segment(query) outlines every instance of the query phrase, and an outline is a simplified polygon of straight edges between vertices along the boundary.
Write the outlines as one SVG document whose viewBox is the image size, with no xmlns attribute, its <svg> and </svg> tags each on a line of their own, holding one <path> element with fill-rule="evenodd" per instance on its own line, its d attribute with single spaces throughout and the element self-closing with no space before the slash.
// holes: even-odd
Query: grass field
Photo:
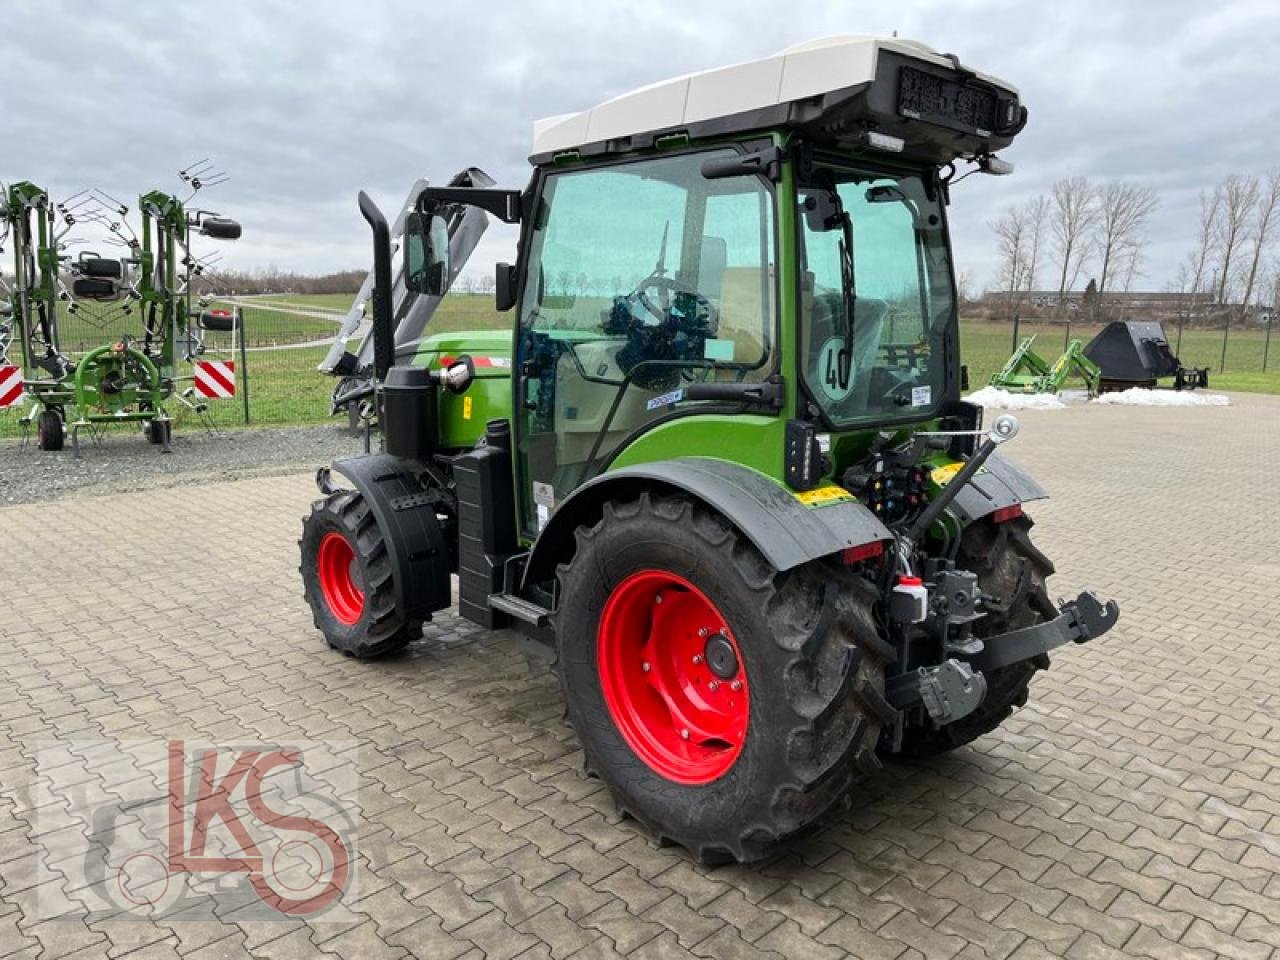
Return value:
<svg viewBox="0 0 1280 960">
<path fill-rule="evenodd" d="M 319 422 L 328 419 L 328 399 L 335 381 L 315 371 L 327 350 L 323 346 L 274 350 L 251 350 L 248 356 L 250 383 L 251 419 L 254 424 Z M 1228 345 L 1226 373 L 1219 373 L 1223 331 L 1185 331 L 1180 356 L 1187 366 L 1209 366 L 1212 389 L 1280 394 L 1280 332 L 1272 345 L 1268 374 L 1261 373 L 1265 333 L 1254 329 L 1231 330 Z M 962 357 L 969 368 L 972 389 L 979 389 L 1002 367 L 1013 347 L 1012 329 L 1008 323 L 963 320 L 961 326 Z M 331 337 L 337 325 L 329 320 L 245 307 L 246 342 L 252 347 L 301 343 Z M 490 297 L 460 295 L 447 298 L 431 322 L 431 332 L 509 328 L 513 316 L 495 312 Z M 67 318 L 63 329 L 94 346 L 126 331 L 137 333 L 137 315 L 117 326 L 86 324 L 82 318 Z M 307 309 L 346 310 L 353 298 L 346 294 L 282 295 L 262 298 L 274 305 L 293 305 Z M 1056 324 L 1022 324 L 1020 336 L 1037 335 L 1037 351 L 1052 362 L 1063 348 L 1064 328 Z M 219 425 L 234 426 L 242 421 L 241 399 L 214 401 L 210 406 Z M 0 411 L 0 437 L 17 435 L 18 409 Z M 205 338 L 212 355 L 224 355 L 231 345 L 228 333 L 210 333 Z M 179 418 L 179 429 L 191 429 L 193 416 L 177 403 L 170 404 L 170 412 Z M 1071 334 L 1087 341 L 1098 327 L 1076 325 Z"/>
<path fill-rule="evenodd" d="M 1186 367 L 1210 367 L 1210 385 L 1214 389 L 1280 394 L 1280 330 L 1273 334 L 1267 374 L 1261 373 L 1266 331 L 1251 329 L 1230 330 L 1225 374 L 1219 372 L 1222 350 L 1223 330 L 1188 330 L 1184 332 L 1179 357 Z M 961 323 L 961 350 L 963 361 L 969 366 L 971 386 L 975 389 L 986 385 L 992 375 L 1000 370 L 1010 355 L 1014 346 L 1011 324 L 968 320 Z M 1050 363 L 1064 350 L 1065 329 L 1062 325 L 1022 323 L 1020 337 L 1036 335 L 1035 350 Z M 1086 342 L 1098 332 L 1099 326 L 1073 325 L 1071 335 Z M 1176 333 L 1173 329 L 1166 329 L 1173 347 Z"/>
</svg>

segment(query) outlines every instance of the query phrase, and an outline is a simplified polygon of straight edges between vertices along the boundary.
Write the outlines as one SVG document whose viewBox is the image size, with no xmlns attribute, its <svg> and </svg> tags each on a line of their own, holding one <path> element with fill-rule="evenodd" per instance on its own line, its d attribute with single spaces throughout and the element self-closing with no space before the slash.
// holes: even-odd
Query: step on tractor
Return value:
<svg viewBox="0 0 1280 960">
<path fill-rule="evenodd" d="M 302 525 L 300 570 L 316 625 L 332 648 L 362 659 L 389 654 L 422 637 L 424 622 L 456 601 L 462 617 L 548 651 L 588 772 L 604 781 L 623 812 L 707 862 L 756 860 L 842 802 L 857 803 L 858 784 L 889 757 L 937 755 L 989 733 L 1021 705 L 1051 649 L 1100 637 L 1118 620 L 1118 607 L 1089 593 L 1055 604 L 1046 590 L 1053 563 L 1033 544 L 1024 507 L 1047 493 L 999 449 L 1019 432 L 1012 415 L 984 427 L 981 408 L 960 401 L 961 359 L 946 206 L 957 165 L 1004 174 L 1011 166 L 996 156 L 1023 128 L 1027 115 L 1015 88 L 917 42 L 857 36 L 809 43 L 762 60 L 683 77 L 535 124 L 531 181 L 523 191 L 475 185 L 423 186 L 400 219 L 400 261 L 392 268 L 391 225 L 363 193 L 359 205 L 374 234 L 370 393 L 380 423 L 381 449 L 319 470 L 320 496 Z M 408 295 L 436 304 L 457 272 L 458 231 L 478 212 L 521 227 L 516 262 L 496 267 L 495 307 L 513 314 L 509 331 L 400 336 Z"/>
<path fill-rule="evenodd" d="M 238 317 L 194 296 L 192 281 L 206 271 L 211 258 L 196 258 L 191 251 L 192 235 L 234 241 L 242 231 L 237 221 L 188 206 L 200 189 L 222 181 L 204 162 L 179 174 L 191 191 L 186 199 L 157 189 L 139 197 L 140 236 L 128 223 L 129 207 L 100 191 L 86 191 L 56 205 L 45 190 L 27 181 L 12 184 L 0 196 L 0 247 L 13 246 L 13 276 L 0 282 L 0 369 L 15 371 L 20 363 L 22 391 L 29 405 L 18 421 L 25 434 L 34 423 L 38 448 L 48 451 L 63 450 L 68 430 L 77 458 L 81 428 L 95 434 L 108 424 L 140 423 L 147 439 L 168 453 L 173 421 L 165 406 L 173 398 L 201 416 L 207 412 L 192 387 L 181 388 L 196 377 L 181 370 L 203 353 L 203 330 L 238 330 Z M 79 242 L 66 237 L 74 226 L 88 222 L 104 227 L 105 243 L 121 248 L 121 256 L 103 256 L 88 248 L 73 257 L 68 248 Z M 75 356 L 65 347 L 61 327 L 72 321 L 105 339 Z"/>
</svg>

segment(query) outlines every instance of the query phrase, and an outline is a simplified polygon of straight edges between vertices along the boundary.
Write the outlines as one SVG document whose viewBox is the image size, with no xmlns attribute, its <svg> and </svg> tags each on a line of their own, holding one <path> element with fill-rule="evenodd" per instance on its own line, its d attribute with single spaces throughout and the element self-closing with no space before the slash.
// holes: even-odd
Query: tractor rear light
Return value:
<svg viewBox="0 0 1280 960">
<path fill-rule="evenodd" d="M 992 513 L 991 518 L 993 523 L 998 524 L 1007 522 L 1021 517 L 1023 514 L 1022 504 L 1018 503 L 998 509 Z"/>
<path fill-rule="evenodd" d="M 846 565 L 853 565 L 870 559 L 883 557 L 884 551 L 884 542 L 878 540 L 853 547 L 845 548 L 841 553 L 842 562 Z"/>
</svg>

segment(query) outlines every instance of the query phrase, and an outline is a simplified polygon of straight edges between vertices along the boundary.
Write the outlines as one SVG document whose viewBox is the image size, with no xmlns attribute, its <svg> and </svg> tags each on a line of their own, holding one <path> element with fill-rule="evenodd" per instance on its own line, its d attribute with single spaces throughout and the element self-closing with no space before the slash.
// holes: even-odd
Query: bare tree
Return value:
<svg viewBox="0 0 1280 960">
<path fill-rule="evenodd" d="M 1222 207 L 1222 187 L 1217 185 L 1211 193 L 1200 192 L 1200 210 L 1196 249 L 1189 256 L 1188 261 L 1190 282 L 1187 292 L 1193 302 L 1206 290 L 1205 278 L 1218 230 L 1218 223 Z"/>
<path fill-rule="evenodd" d="M 1280 167 L 1274 167 L 1260 185 L 1252 228 L 1253 247 L 1242 300 L 1243 307 L 1247 309 L 1252 296 L 1260 265 L 1280 216 Z"/>
<path fill-rule="evenodd" d="M 1256 178 L 1233 175 L 1226 178 L 1221 185 L 1222 196 L 1221 210 L 1216 237 L 1218 253 L 1218 284 L 1216 292 L 1216 301 L 1221 304 L 1226 302 L 1228 288 L 1233 280 L 1232 268 L 1235 264 L 1235 258 L 1247 240 L 1250 223 L 1259 192 L 1259 185 Z"/>
<path fill-rule="evenodd" d="M 1146 243 L 1145 237 L 1141 237 L 1120 249 L 1117 259 L 1117 266 L 1116 275 L 1121 277 L 1123 282 L 1122 291 L 1129 294 L 1136 278 L 1143 275 L 1142 265 Z"/>
<path fill-rule="evenodd" d="M 1057 250 L 1060 273 L 1058 297 L 1060 305 L 1065 299 L 1065 293 L 1077 280 L 1087 253 L 1088 235 L 1096 216 L 1095 190 L 1084 177 L 1071 177 L 1057 181 L 1052 188 L 1050 204 L 1050 224 Z"/>
<path fill-rule="evenodd" d="M 1024 289 L 1028 294 L 1037 287 L 1040 263 L 1043 252 L 1044 242 L 1050 208 L 1050 198 L 1042 194 L 1026 203 L 1024 207 L 1024 221 L 1027 235 L 1025 264 L 1026 262 Z"/>
<path fill-rule="evenodd" d="M 1146 226 L 1158 205 L 1158 198 L 1153 188 L 1120 181 L 1112 181 L 1101 187 L 1097 194 L 1096 228 L 1097 232 L 1096 246 L 1101 258 L 1098 288 L 1100 294 L 1105 293 L 1110 273 L 1122 261 L 1134 261 L 1133 252 L 1143 245 Z"/>
<path fill-rule="evenodd" d="M 999 278 L 1001 287 L 1009 292 L 1009 311 L 1011 316 L 1016 310 L 1025 271 L 1026 222 L 1023 209 L 1019 207 L 1010 207 L 997 219 L 989 224 L 997 239 L 997 245 L 1000 255 L 1000 271 Z"/>
</svg>

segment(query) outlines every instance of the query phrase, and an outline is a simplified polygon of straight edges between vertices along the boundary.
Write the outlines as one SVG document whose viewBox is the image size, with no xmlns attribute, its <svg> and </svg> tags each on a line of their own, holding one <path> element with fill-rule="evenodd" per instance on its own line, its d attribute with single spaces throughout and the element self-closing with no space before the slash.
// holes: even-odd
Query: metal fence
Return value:
<svg viewBox="0 0 1280 960">
<path fill-rule="evenodd" d="M 234 398 L 205 400 L 214 423 L 222 425 L 243 424 L 301 423 L 323 421 L 329 418 L 329 398 L 335 381 L 316 370 L 327 352 L 344 314 L 330 309 L 289 303 L 257 303 L 251 300 L 232 300 L 213 305 L 234 311 L 239 320 L 238 331 L 204 331 L 202 361 L 229 360 L 235 364 L 237 393 Z"/>
</svg>

